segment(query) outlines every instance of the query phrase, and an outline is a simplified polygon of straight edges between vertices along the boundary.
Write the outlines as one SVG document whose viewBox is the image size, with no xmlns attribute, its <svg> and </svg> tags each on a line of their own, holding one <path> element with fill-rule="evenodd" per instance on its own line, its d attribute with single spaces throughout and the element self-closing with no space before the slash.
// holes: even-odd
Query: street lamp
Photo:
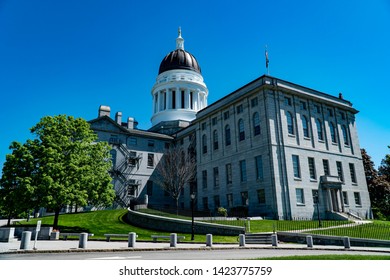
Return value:
<svg viewBox="0 0 390 280">
<path fill-rule="evenodd" d="M 319 193 L 317 192 L 315 196 L 316 204 L 317 208 L 318 224 L 319 227 L 322 227 L 320 216 L 319 205 Z"/>
<path fill-rule="evenodd" d="M 195 193 L 193 193 L 190 195 L 191 199 L 191 204 L 192 220 L 191 236 L 191 238 L 192 242 L 194 239 L 194 209 Z"/>
</svg>

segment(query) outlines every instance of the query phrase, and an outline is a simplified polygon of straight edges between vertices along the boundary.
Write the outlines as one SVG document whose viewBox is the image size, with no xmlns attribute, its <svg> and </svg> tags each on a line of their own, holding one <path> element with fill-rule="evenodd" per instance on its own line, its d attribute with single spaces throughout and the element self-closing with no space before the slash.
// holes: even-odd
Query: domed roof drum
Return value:
<svg viewBox="0 0 390 280">
<path fill-rule="evenodd" d="M 186 51 L 182 49 L 176 49 L 168 54 L 162 61 L 160 65 L 159 71 L 158 75 L 166 71 L 173 70 L 182 69 L 187 70 L 191 70 L 201 74 L 201 70 L 199 65 L 196 59 L 193 55 Z"/>
</svg>

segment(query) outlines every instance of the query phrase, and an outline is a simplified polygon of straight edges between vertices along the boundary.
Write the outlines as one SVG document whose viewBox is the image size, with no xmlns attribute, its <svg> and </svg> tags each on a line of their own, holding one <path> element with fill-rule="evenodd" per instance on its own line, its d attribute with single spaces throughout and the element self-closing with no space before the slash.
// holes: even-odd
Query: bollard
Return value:
<svg viewBox="0 0 390 280">
<path fill-rule="evenodd" d="M 79 240 L 79 248 L 84 249 L 88 248 L 87 247 L 88 235 L 88 233 L 80 233 Z"/>
<path fill-rule="evenodd" d="M 313 248 L 313 240 L 312 236 L 306 236 L 306 241 L 308 249 L 309 248 Z"/>
<path fill-rule="evenodd" d="M 349 249 L 350 247 L 350 238 L 348 236 L 344 236 L 346 237 L 343 237 L 343 241 L 345 249 Z"/>
<path fill-rule="evenodd" d="M 212 234 L 207 234 L 206 237 L 206 246 L 208 247 L 212 247 L 213 243 L 213 238 Z"/>
<path fill-rule="evenodd" d="M 132 232 L 130 232 L 128 238 L 128 247 L 134 248 L 136 244 L 136 233 Z"/>
<path fill-rule="evenodd" d="M 277 234 L 272 234 L 272 246 L 277 247 L 278 245 L 278 243 Z"/>
<path fill-rule="evenodd" d="M 245 242 L 245 234 L 240 234 L 239 237 L 239 245 L 240 247 L 244 247 L 246 245 Z"/>
<path fill-rule="evenodd" d="M 20 249 L 24 249 L 24 250 L 28 249 L 31 238 L 32 232 L 30 231 L 23 231 L 22 233 L 22 237 L 20 247 Z"/>
<path fill-rule="evenodd" d="M 170 247 L 176 247 L 177 245 L 177 234 L 175 233 L 171 233 L 170 238 Z"/>
</svg>

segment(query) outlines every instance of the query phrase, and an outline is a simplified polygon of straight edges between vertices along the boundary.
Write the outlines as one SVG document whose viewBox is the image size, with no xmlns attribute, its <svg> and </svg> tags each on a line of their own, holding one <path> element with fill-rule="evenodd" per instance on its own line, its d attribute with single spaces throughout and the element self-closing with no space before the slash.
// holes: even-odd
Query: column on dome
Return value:
<svg viewBox="0 0 390 280">
<path fill-rule="evenodd" d="M 153 112 L 156 113 L 157 111 L 157 95 L 155 91 L 153 94 Z"/>
<path fill-rule="evenodd" d="M 191 90 L 187 89 L 185 91 L 185 99 L 184 108 L 186 109 L 190 109 L 190 91 Z"/>
<path fill-rule="evenodd" d="M 166 109 L 172 109 L 172 101 L 171 90 L 168 88 L 166 88 Z"/>
</svg>

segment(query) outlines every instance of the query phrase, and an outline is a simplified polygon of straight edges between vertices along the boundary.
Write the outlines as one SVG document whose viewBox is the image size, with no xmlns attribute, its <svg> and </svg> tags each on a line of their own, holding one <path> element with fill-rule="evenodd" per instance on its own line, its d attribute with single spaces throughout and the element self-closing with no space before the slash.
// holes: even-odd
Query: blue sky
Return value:
<svg viewBox="0 0 390 280">
<path fill-rule="evenodd" d="M 336 96 L 341 91 L 345 99 L 350 100 L 360 112 L 356 117 L 361 147 L 365 148 L 372 157 L 376 165 L 389 153 L 390 137 L 389 107 L 390 101 L 388 84 L 390 73 L 390 0 L 358 1 L 299 1 L 267 1 L 263 0 L 251 1 L 148 1 L 60 0 L 54 1 L 0 0 L 0 168 L 4 162 L 11 141 L 25 142 L 27 138 L 33 138 L 28 130 L 46 115 L 66 114 L 91 120 L 96 117 L 99 105 L 110 105 L 112 112 L 122 111 L 125 118 L 132 116 L 138 120 L 140 129 L 148 129 L 151 125 L 152 105 L 151 90 L 156 78 L 159 65 L 164 56 L 175 48 L 178 27 L 181 26 L 186 50 L 195 55 L 201 65 L 202 73 L 209 90 L 209 104 L 217 100 L 265 73 L 264 47 L 268 46 L 270 65 L 270 75 Z"/>
</svg>

